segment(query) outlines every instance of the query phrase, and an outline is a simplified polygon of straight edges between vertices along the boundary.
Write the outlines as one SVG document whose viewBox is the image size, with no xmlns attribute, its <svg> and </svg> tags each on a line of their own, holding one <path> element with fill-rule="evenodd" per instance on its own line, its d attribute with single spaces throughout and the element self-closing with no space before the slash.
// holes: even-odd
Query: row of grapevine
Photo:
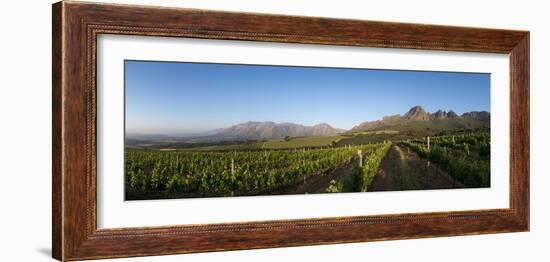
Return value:
<svg viewBox="0 0 550 262">
<path fill-rule="evenodd" d="M 182 193 L 197 193 L 203 195 L 220 196 L 256 194 L 282 188 L 291 185 L 315 175 L 322 175 L 344 163 L 350 161 L 356 154 L 359 149 L 367 154 L 380 149 L 381 145 L 364 145 L 337 148 L 306 150 L 250 151 L 222 152 L 177 152 L 127 151 L 126 156 L 126 183 L 132 190 L 145 191 L 166 191 Z"/>
<path fill-rule="evenodd" d="M 488 158 L 490 155 L 490 134 L 487 130 L 487 132 L 473 132 L 465 134 L 457 135 L 450 135 L 442 136 L 430 137 L 430 145 L 454 149 L 463 151 L 467 155 L 469 155 L 471 151 L 476 151 L 481 158 Z M 412 143 L 426 144 L 427 142 L 425 138 L 421 140 L 413 140 Z"/>
<path fill-rule="evenodd" d="M 364 192 L 368 191 L 369 187 L 377 173 L 382 160 L 385 156 L 391 147 L 393 143 L 385 143 L 364 155 L 365 163 L 357 163 L 352 166 L 348 173 L 349 179 L 342 181 L 332 180 L 326 190 L 327 193 L 348 192 Z"/>
<path fill-rule="evenodd" d="M 470 156 L 470 148 L 477 148 L 478 156 L 482 156 L 482 152 L 490 152 L 490 145 L 488 150 L 485 146 L 486 141 L 480 139 L 475 141 L 465 142 L 460 146 L 452 146 L 446 138 L 431 138 L 434 142 L 429 150 L 423 143 L 407 142 L 402 142 L 402 144 L 414 150 L 419 156 L 436 164 L 454 178 L 459 181 L 467 187 L 473 188 L 490 186 L 490 161 L 482 158 Z"/>
<path fill-rule="evenodd" d="M 374 178 L 377 173 L 379 167 L 382 160 L 392 146 L 392 143 L 384 143 L 383 145 L 373 151 L 373 152 L 362 167 L 363 182 L 363 186 L 362 191 L 368 191 L 368 188 L 372 182 Z"/>
</svg>

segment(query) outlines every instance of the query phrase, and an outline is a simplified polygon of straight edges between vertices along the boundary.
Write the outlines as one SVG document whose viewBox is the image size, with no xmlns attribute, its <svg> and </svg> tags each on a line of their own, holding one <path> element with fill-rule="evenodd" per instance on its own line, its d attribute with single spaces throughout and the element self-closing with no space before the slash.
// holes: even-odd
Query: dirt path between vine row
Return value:
<svg viewBox="0 0 550 262">
<path fill-rule="evenodd" d="M 411 149 L 405 146 L 399 145 L 393 145 L 381 162 L 379 169 L 373 181 L 367 191 L 389 191 L 410 190 L 433 189 L 440 189 L 463 188 L 464 186 L 460 182 L 456 181 L 445 172 L 440 169 L 434 164 L 421 158 Z"/>
<path fill-rule="evenodd" d="M 348 161 L 335 169 L 324 175 L 317 175 L 311 176 L 304 181 L 300 181 L 294 186 L 290 187 L 280 190 L 268 193 L 271 194 L 294 194 L 317 193 L 325 193 L 330 184 L 331 180 L 340 181 L 345 180 L 348 175 L 351 168 L 355 159 L 351 159 L 353 160 Z"/>
</svg>

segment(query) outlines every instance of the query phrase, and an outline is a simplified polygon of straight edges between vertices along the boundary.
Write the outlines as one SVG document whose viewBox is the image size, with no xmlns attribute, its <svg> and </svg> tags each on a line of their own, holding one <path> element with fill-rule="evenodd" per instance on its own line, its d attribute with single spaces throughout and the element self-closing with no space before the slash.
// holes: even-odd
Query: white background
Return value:
<svg viewBox="0 0 550 262">
<path fill-rule="evenodd" d="M 549 255 L 545 249 L 550 241 L 550 214 L 548 207 L 550 178 L 546 162 L 550 131 L 547 114 L 550 110 L 547 100 L 550 96 L 548 74 L 549 62 L 550 28 L 546 27 L 548 7 L 544 6 L 544 1 L 419 1 L 331 1 L 292 1 L 288 0 L 256 1 L 134 1 L 117 2 L 141 3 L 227 10 L 380 20 L 519 29 L 531 30 L 531 156 L 531 233 L 522 233 L 393 241 L 306 247 L 270 249 L 127 259 L 127 261 L 232 261 L 280 261 L 291 260 L 340 261 L 353 260 L 396 261 L 400 260 L 415 261 L 548 261 Z M 0 107 L 2 128 L 0 128 L 0 164 L 1 169 L 0 198 L 2 210 L 0 217 L 0 239 L 2 246 L 1 261 L 48 261 L 51 254 L 51 39 L 51 1 L 12 1 L 4 3 L 0 12 L 2 38 L 0 52 Z"/>
</svg>

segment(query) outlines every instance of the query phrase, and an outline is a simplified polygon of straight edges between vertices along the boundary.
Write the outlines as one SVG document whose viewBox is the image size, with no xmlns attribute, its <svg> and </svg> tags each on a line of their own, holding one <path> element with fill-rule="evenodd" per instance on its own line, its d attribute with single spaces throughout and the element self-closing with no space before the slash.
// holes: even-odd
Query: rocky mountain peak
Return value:
<svg viewBox="0 0 550 262">
<path fill-rule="evenodd" d="M 447 115 L 447 113 L 445 111 L 439 110 L 437 111 L 433 114 L 433 118 L 436 120 L 438 120 L 445 119 Z"/>
<path fill-rule="evenodd" d="M 328 128 L 332 127 L 328 124 L 326 123 L 320 123 L 313 126 L 314 127 L 320 127 L 318 128 L 325 127 L 330 127 Z"/>
<path fill-rule="evenodd" d="M 450 118 L 458 118 L 459 116 L 452 110 L 451 110 L 447 113 L 447 117 Z"/>
<path fill-rule="evenodd" d="M 406 119 L 411 120 L 417 120 L 426 121 L 430 119 L 430 117 L 428 113 L 420 106 L 417 105 L 417 106 L 412 107 L 404 116 Z"/>
</svg>

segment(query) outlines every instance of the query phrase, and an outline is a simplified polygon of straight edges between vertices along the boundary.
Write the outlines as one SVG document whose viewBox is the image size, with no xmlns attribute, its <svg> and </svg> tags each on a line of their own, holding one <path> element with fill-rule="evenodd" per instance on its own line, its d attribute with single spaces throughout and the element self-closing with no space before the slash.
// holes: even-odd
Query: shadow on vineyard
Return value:
<svg viewBox="0 0 550 262">
<path fill-rule="evenodd" d="M 368 191 L 393 191 L 414 190 L 437 189 L 441 189 L 464 188 L 464 185 L 449 175 L 444 170 L 440 169 L 437 165 L 419 157 L 414 151 L 401 144 L 397 144 L 392 147 L 381 163 L 380 167 L 376 176 Z"/>
</svg>

